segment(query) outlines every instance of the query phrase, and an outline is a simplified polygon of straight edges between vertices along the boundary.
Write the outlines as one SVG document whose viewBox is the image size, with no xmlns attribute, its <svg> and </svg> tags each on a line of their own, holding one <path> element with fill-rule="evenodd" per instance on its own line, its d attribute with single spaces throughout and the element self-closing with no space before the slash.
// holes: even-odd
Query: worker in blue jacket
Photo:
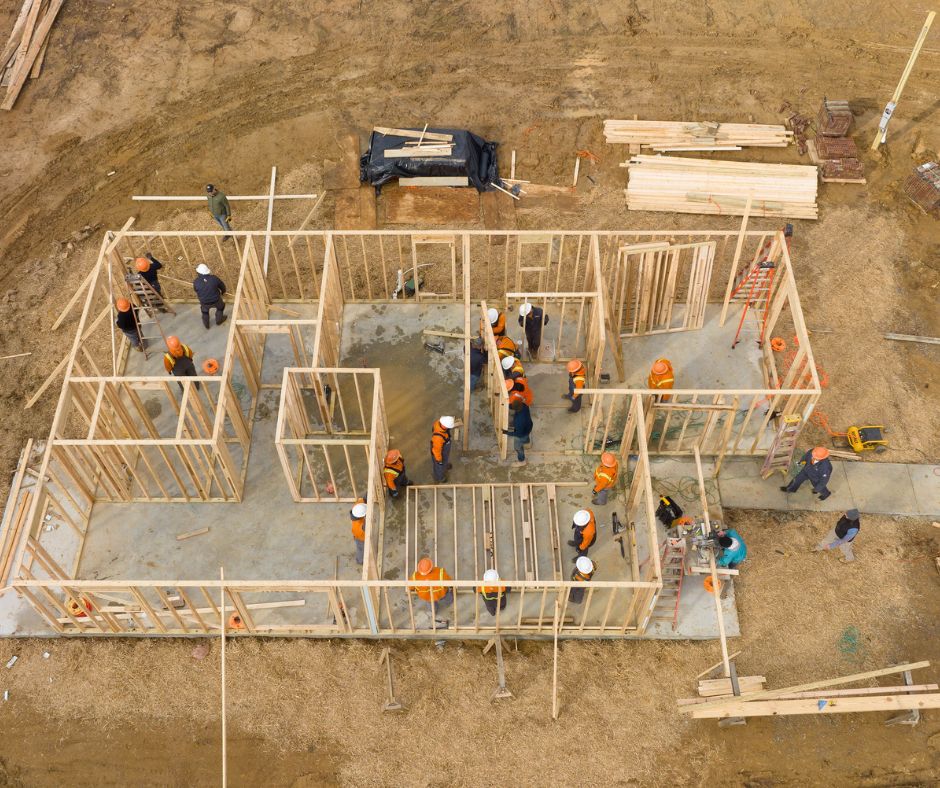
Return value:
<svg viewBox="0 0 940 788">
<path fill-rule="evenodd" d="M 722 549 L 721 553 L 716 562 L 717 566 L 733 569 L 745 560 L 747 553 L 746 545 L 738 532 L 732 529 L 718 531 L 718 543 Z"/>
<path fill-rule="evenodd" d="M 832 464 L 829 458 L 830 451 L 820 445 L 811 450 L 807 451 L 799 463 L 801 469 L 793 479 L 786 485 L 780 487 L 781 491 L 789 493 L 795 493 L 805 481 L 810 481 L 813 493 L 818 496 L 820 501 L 824 500 L 830 496 L 831 492 L 827 486 L 833 470 Z"/>
<path fill-rule="evenodd" d="M 516 465 L 521 466 L 527 463 L 524 450 L 525 445 L 531 442 L 530 435 L 533 425 L 529 407 L 521 400 L 515 400 L 510 405 L 512 416 L 512 429 L 503 431 L 506 435 L 514 437 L 514 448 L 517 453 L 517 461 Z M 511 380 L 505 382 L 512 384 Z"/>
</svg>

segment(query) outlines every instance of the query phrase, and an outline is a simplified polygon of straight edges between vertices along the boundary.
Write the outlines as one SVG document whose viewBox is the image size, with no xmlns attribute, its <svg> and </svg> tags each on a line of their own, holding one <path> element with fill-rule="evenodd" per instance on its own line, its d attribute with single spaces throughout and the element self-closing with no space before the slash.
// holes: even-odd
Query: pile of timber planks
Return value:
<svg viewBox="0 0 940 788">
<path fill-rule="evenodd" d="M 603 124 L 607 144 L 630 144 L 632 152 L 638 152 L 641 146 L 660 152 L 675 151 L 702 151 L 739 150 L 744 146 L 775 147 L 785 147 L 792 141 L 793 133 L 781 125 L 739 124 L 728 124 L 712 122 L 690 122 L 607 120 Z"/>
<path fill-rule="evenodd" d="M 50 29 L 65 0 L 25 0 L 0 58 L 0 87 L 7 87 L 6 94 L 0 106 L 4 110 L 12 109 L 28 78 L 38 78 L 44 60 Z"/>
<path fill-rule="evenodd" d="M 676 157 L 639 155 L 622 165 L 629 169 L 629 180 L 626 192 L 628 210 L 639 210 L 724 215 L 744 215 L 749 197 L 752 201 L 750 216 L 817 219 L 817 171 L 815 166 L 716 161 Z"/>
<path fill-rule="evenodd" d="M 401 148 L 391 149 L 385 149 L 384 158 L 418 158 L 451 156 L 453 149 L 453 136 L 449 134 L 426 132 L 426 125 L 423 131 L 382 127 L 374 127 L 373 131 L 380 134 L 405 138 L 406 140 Z"/>
</svg>

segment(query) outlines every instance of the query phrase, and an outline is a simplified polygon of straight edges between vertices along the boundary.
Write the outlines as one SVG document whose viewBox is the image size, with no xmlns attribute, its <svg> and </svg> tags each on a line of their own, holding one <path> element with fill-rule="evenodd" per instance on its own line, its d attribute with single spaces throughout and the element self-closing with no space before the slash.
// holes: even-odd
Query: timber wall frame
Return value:
<svg viewBox="0 0 940 788">
<path fill-rule="evenodd" d="M 56 632 L 63 634 L 176 635 L 216 633 L 223 622 L 209 592 L 222 588 L 250 634 L 374 637 L 485 637 L 494 631 L 551 637 L 621 637 L 644 633 L 661 584 L 648 453 L 692 455 L 693 446 L 655 444 L 649 430 L 654 407 L 668 404 L 649 390 L 597 389 L 607 347 L 620 368 L 619 335 L 624 323 L 610 275 L 623 248 L 641 244 L 706 245 L 710 250 L 710 279 L 697 285 L 706 301 L 723 304 L 723 320 L 732 306 L 730 291 L 736 274 L 770 247 L 782 270 L 775 283 L 767 337 L 779 321 L 789 320 L 800 345 L 785 370 L 765 347 L 766 390 L 674 391 L 672 403 L 726 407 L 730 399 L 753 396 L 744 410 L 766 430 L 775 412 L 802 412 L 807 419 L 820 389 L 782 232 L 746 231 L 746 219 L 740 231 L 713 232 L 265 231 L 144 231 L 125 228 L 105 234 L 97 264 L 89 275 L 83 313 L 64 367 L 65 378 L 9 578 Z M 535 620 L 483 624 L 477 612 L 459 617 L 446 632 L 398 620 L 388 611 L 417 603 L 409 581 L 379 579 L 380 471 L 385 425 L 378 372 L 338 369 L 344 303 L 396 303 L 396 287 L 417 273 L 414 302 L 464 303 L 467 345 L 482 304 L 552 303 L 577 297 L 584 320 L 591 430 L 584 451 L 596 454 L 620 418 L 621 456 L 635 454 L 628 508 L 650 535 L 650 557 L 641 576 L 635 557 L 632 581 L 592 581 L 575 622 L 549 613 L 557 599 L 565 611 L 573 583 L 555 578 L 506 582 L 506 586 L 546 600 Z M 361 441 L 360 437 L 295 435 L 286 415 L 299 391 L 289 391 L 291 376 L 374 374 L 366 488 L 370 489 L 366 557 L 361 580 L 241 581 L 237 580 L 97 581 L 75 579 L 82 547 L 72 567 L 60 567 L 40 543 L 43 517 L 54 509 L 82 541 L 96 501 L 237 502 L 243 498 L 254 411 L 264 388 L 281 389 L 282 463 L 288 441 Z M 128 261 L 149 250 L 165 262 L 164 293 L 172 303 L 197 302 L 187 281 L 195 265 L 204 261 L 229 284 L 237 281 L 227 344 L 218 375 L 186 378 L 178 401 L 175 378 L 122 376 L 129 346 L 113 326 L 112 304 Z M 287 337 L 296 361 L 277 382 L 262 380 L 264 344 L 273 333 Z M 139 390 L 160 390 L 177 408 L 171 435 L 136 405 Z M 761 442 L 716 425 L 725 442 L 717 442 L 713 453 L 761 454 Z M 631 593 L 630 613 L 615 623 L 609 615 L 616 590 Z M 316 304 L 316 318 L 286 317 L 285 302 Z M 478 580 L 448 582 L 461 600 L 474 593 Z M 274 609 L 302 609 L 290 622 L 264 622 Z M 241 401 L 232 386 L 235 375 L 246 383 L 247 401 Z M 317 604 L 270 598 L 286 594 L 318 599 Z M 358 488 L 349 491 L 324 499 L 329 502 L 346 501 Z"/>
</svg>

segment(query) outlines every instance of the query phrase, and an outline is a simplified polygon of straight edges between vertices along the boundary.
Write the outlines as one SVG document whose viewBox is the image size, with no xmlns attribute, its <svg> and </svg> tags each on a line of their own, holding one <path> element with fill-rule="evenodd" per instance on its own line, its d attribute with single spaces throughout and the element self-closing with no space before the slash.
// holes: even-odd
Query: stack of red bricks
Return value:
<svg viewBox="0 0 940 788">
<path fill-rule="evenodd" d="M 911 200 L 926 212 L 940 217 L 940 165 L 935 162 L 927 162 L 916 167 L 904 182 L 904 190 Z"/>
<path fill-rule="evenodd" d="M 814 141 L 816 154 L 823 182 L 852 182 L 865 183 L 864 172 L 855 143 L 847 134 L 852 124 L 853 116 L 847 101 L 824 99 L 817 118 L 817 135 Z"/>
</svg>

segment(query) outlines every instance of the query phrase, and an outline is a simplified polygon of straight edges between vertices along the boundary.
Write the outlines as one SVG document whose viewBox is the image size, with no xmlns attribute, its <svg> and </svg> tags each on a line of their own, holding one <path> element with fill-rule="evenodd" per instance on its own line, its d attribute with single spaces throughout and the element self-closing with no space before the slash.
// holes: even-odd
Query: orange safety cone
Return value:
<svg viewBox="0 0 940 788">
<path fill-rule="evenodd" d="M 219 364 L 217 360 L 213 358 L 209 358 L 204 361 L 202 367 L 204 372 L 208 375 L 215 375 L 219 370 Z"/>
<path fill-rule="evenodd" d="M 721 589 L 721 581 L 719 580 L 713 582 L 713 578 L 710 574 L 704 578 L 704 589 L 709 593 L 715 593 Z M 715 583 L 718 583 L 716 588 Z"/>
</svg>

